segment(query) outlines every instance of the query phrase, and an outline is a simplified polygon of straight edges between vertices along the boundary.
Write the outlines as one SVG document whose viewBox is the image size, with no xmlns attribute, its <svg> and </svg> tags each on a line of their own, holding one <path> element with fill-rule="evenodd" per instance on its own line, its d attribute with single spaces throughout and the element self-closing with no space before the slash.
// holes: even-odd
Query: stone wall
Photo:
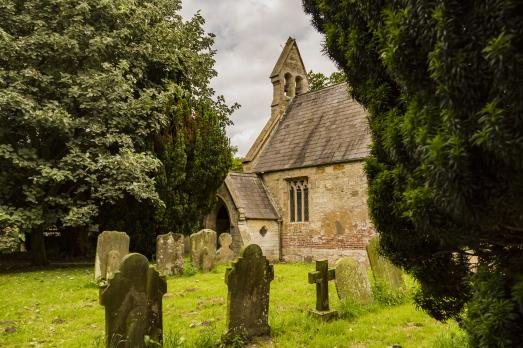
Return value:
<svg viewBox="0 0 523 348">
<path fill-rule="evenodd" d="M 362 161 L 348 163 L 297 169 L 267 173 L 263 173 L 263 181 L 271 193 L 283 220 L 282 227 L 282 252 L 284 261 L 310 261 L 323 258 L 327 258 L 332 262 L 343 256 L 351 256 L 368 265 L 365 248 L 369 240 L 376 234 L 368 216 L 367 199 L 367 184 Z M 290 222 L 289 209 L 289 188 L 288 180 L 300 177 L 307 177 L 309 190 L 309 222 Z"/>
<path fill-rule="evenodd" d="M 247 219 L 247 226 L 250 238 L 250 244 L 257 244 L 261 247 L 264 256 L 268 259 L 272 261 L 277 261 L 279 258 L 279 225 L 277 221 L 273 220 L 257 220 Z M 263 227 L 265 227 L 267 232 L 263 236 L 260 232 Z"/>
</svg>

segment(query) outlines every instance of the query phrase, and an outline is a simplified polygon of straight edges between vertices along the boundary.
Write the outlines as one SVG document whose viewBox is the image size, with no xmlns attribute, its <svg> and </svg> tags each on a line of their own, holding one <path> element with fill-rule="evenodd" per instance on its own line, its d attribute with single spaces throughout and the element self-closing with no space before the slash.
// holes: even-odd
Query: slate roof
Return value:
<svg viewBox="0 0 523 348">
<path fill-rule="evenodd" d="M 366 158 L 370 152 L 371 139 L 368 124 L 367 113 L 361 105 L 351 98 L 347 91 L 347 85 L 343 83 L 312 92 L 308 92 L 297 96 L 292 100 L 285 113 L 254 161 L 252 170 L 257 173 L 345 162 Z"/>
<path fill-rule="evenodd" d="M 232 197 L 237 208 L 243 208 L 245 211 L 245 217 L 253 219 L 278 219 L 278 215 L 261 180 L 256 174 L 234 173 L 229 173 L 225 180 L 225 183 Z"/>
</svg>

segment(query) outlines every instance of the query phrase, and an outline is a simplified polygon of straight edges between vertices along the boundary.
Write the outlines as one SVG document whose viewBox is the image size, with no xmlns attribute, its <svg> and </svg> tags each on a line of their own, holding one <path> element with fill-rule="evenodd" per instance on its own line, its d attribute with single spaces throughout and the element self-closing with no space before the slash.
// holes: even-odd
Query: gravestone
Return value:
<svg viewBox="0 0 523 348">
<path fill-rule="evenodd" d="M 158 271 L 163 275 L 167 275 L 182 274 L 184 267 L 183 250 L 184 252 L 184 235 L 177 233 L 170 233 L 157 236 L 157 250 L 156 254 Z"/>
<path fill-rule="evenodd" d="M 226 263 L 234 259 L 235 255 L 234 256 L 234 251 L 231 249 L 232 239 L 231 235 L 228 233 L 223 233 L 218 237 L 220 246 L 216 253 L 216 260 L 217 264 Z"/>
<path fill-rule="evenodd" d="M 204 229 L 190 236 L 191 252 L 191 261 L 193 266 L 201 270 L 205 271 L 209 271 L 214 265 L 214 261 L 216 253 L 216 232 L 212 230 L 208 229 Z"/>
<path fill-rule="evenodd" d="M 246 338 L 267 335 L 271 332 L 268 322 L 270 283 L 274 278 L 274 273 L 273 266 L 269 264 L 260 247 L 255 244 L 250 244 L 242 250 L 238 259 L 232 263 L 232 267 L 226 269 L 225 282 L 228 287 L 227 312 L 226 324 L 228 330 L 225 336 L 226 340 L 239 336 Z"/>
<path fill-rule="evenodd" d="M 335 270 L 328 268 L 328 260 L 316 260 L 316 271 L 308 274 L 308 280 L 310 284 L 316 284 L 316 309 L 309 311 L 311 315 L 324 320 L 328 320 L 336 318 L 338 314 L 336 310 L 331 310 L 329 307 L 329 302 L 328 281 L 335 279 Z"/>
<path fill-rule="evenodd" d="M 129 252 L 129 244 L 130 240 L 128 235 L 124 232 L 110 231 L 105 231 L 98 235 L 95 262 L 95 279 L 98 281 L 104 279 L 108 279 L 112 272 L 116 271 L 119 267 L 120 262 Z"/>
<path fill-rule="evenodd" d="M 145 347 L 144 337 L 148 336 L 157 342 L 161 342 L 163 337 L 162 328 L 162 296 L 166 293 L 167 287 L 166 281 L 149 263 L 145 256 L 135 253 L 131 253 L 124 257 L 120 265 L 119 271 L 115 273 L 114 277 L 108 280 L 108 285 L 100 289 L 100 304 L 105 307 L 105 338 L 107 347 L 130 348 L 136 347 L 140 348 Z"/>
<path fill-rule="evenodd" d="M 357 302 L 363 304 L 367 304 L 373 302 L 373 296 L 366 269 L 357 261 L 349 257 L 338 259 L 335 266 L 335 283 L 338 295 L 340 299 L 351 298 Z"/>
<path fill-rule="evenodd" d="M 406 287 L 403 279 L 401 270 L 395 266 L 388 260 L 379 254 L 379 235 L 370 240 L 367 246 L 367 252 L 370 264 L 375 281 L 382 282 L 392 290 L 397 290 Z"/>
<path fill-rule="evenodd" d="M 106 279 L 108 279 L 112 277 L 119 269 L 120 263 L 122 259 L 125 255 L 121 256 L 119 251 L 117 250 L 110 250 L 107 256 L 106 273 Z"/>
<path fill-rule="evenodd" d="M 201 258 L 201 270 L 204 272 L 208 272 L 212 270 L 214 266 L 215 262 L 215 258 L 216 256 L 215 252 L 209 252 L 208 248 L 204 247 L 201 253 L 200 260 Z"/>
</svg>

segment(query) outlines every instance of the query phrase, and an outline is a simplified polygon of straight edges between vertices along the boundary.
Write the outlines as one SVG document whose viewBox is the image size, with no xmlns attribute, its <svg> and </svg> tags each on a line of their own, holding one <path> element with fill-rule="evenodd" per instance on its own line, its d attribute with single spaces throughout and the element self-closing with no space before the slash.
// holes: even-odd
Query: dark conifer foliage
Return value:
<svg viewBox="0 0 523 348">
<path fill-rule="evenodd" d="M 417 296 L 418 303 L 439 320 L 460 316 L 465 305 L 468 309 L 465 322 L 474 346 L 523 346 L 523 193 L 523 4 L 519 1 L 366 1 L 303 0 L 305 11 L 312 15 L 313 23 L 326 37 L 326 51 L 345 73 L 353 96 L 368 109 L 373 140 L 372 153 L 366 164 L 369 186 L 369 206 L 373 220 L 381 235 L 381 249 L 394 263 L 403 267 L 420 281 L 421 289 Z M 471 255 L 479 256 L 480 267 L 476 276 L 469 271 L 468 260 Z"/>
</svg>

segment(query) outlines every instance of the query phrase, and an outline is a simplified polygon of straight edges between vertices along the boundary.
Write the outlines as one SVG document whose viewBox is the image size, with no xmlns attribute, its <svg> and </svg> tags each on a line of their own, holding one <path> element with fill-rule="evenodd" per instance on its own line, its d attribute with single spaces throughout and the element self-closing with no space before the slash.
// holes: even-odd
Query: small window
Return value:
<svg viewBox="0 0 523 348">
<path fill-rule="evenodd" d="M 264 225 L 260 230 L 259 232 L 262 237 L 263 237 L 267 234 L 268 230 L 268 228 Z"/>
<path fill-rule="evenodd" d="M 307 179 L 301 179 L 297 180 L 293 180 L 289 181 L 289 200 L 290 222 L 305 222 L 309 221 L 309 194 L 308 183 Z"/>
</svg>

